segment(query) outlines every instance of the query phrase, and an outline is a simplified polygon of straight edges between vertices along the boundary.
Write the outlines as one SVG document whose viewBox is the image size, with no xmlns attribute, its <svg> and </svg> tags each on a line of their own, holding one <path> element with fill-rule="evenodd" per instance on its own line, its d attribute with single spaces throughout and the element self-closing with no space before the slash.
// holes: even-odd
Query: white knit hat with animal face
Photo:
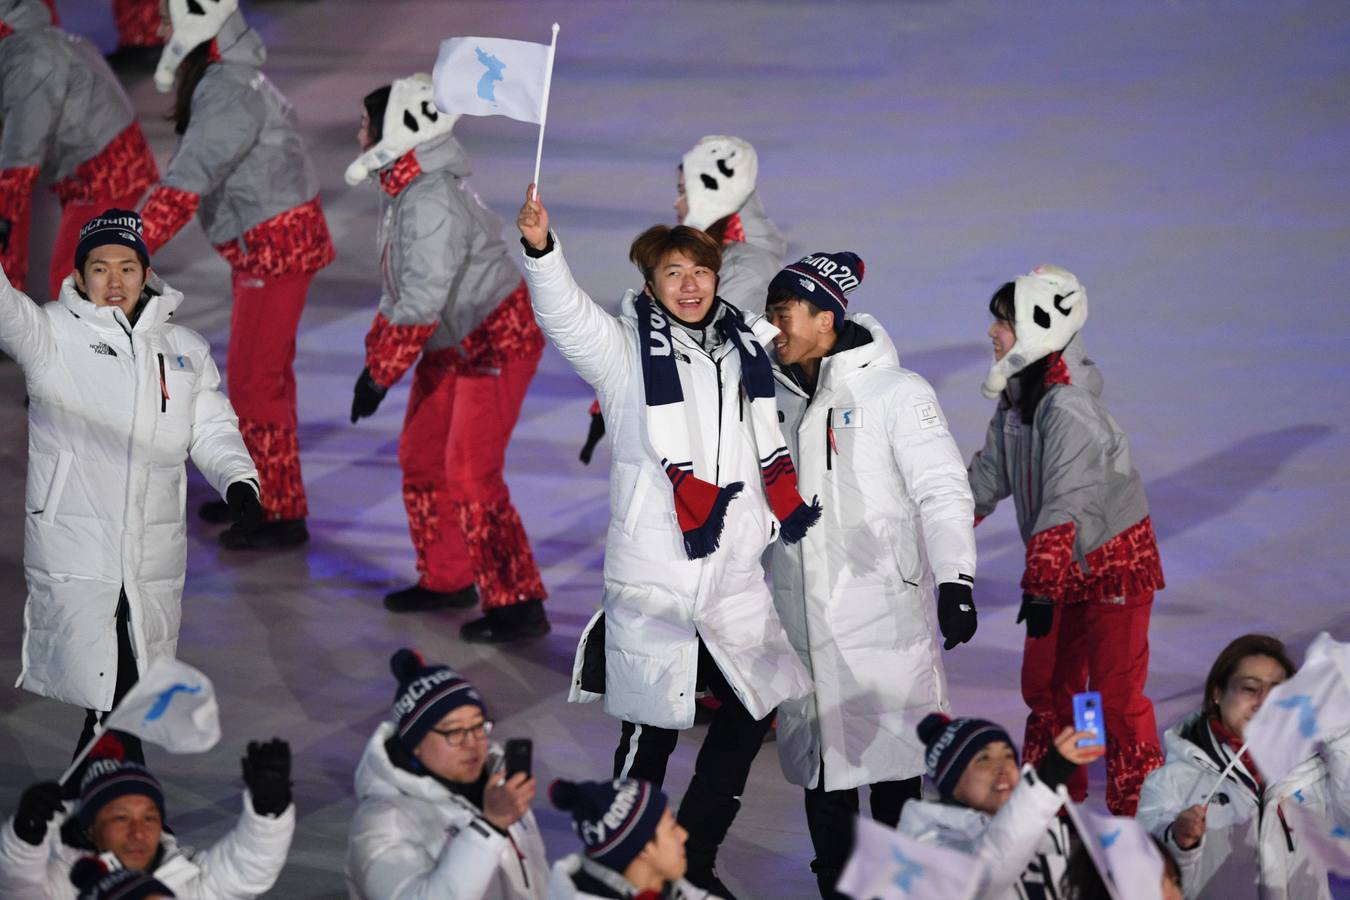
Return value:
<svg viewBox="0 0 1350 900">
<path fill-rule="evenodd" d="M 214 38 L 219 34 L 226 22 L 239 8 L 238 0 L 168 0 L 168 12 L 172 33 L 162 52 L 154 77 L 156 88 L 163 93 L 172 89 L 177 77 L 177 71 L 184 58 L 198 45 Z"/>
<path fill-rule="evenodd" d="M 683 156 L 682 165 L 688 212 L 681 224 L 704 231 L 719 220 L 740 210 L 755 188 L 758 164 L 756 151 L 748 142 L 732 136 L 705 136 Z"/>
<path fill-rule="evenodd" d="M 433 84 L 431 76 L 425 73 L 418 73 L 407 78 L 399 79 L 393 82 L 383 118 L 380 141 L 362 154 L 350 164 L 345 173 L 346 183 L 355 186 L 423 143 L 450 133 L 459 116 L 439 111 L 433 101 Z"/>
<path fill-rule="evenodd" d="M 1071 272 L 1054 265 L 1043 265 L 1014 280 L 1014 317 L 1015 343 L 1005 356 L 993 364 L 982 385 L 982 392 L 990 399 L 996 398 L 1005 387 L 1009 378 L 1029 365 L 1053 353 L 1064 349 L 1086 322 L 1088 311 L 1086 290 Z"/>
</svg>

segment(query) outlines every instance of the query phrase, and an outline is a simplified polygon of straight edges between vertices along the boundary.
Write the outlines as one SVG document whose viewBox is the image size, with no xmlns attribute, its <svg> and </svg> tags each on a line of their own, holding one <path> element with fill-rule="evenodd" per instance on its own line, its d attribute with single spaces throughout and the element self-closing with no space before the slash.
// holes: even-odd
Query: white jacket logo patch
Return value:
<svg viewBox="0 0 1350 900">
<path fill-rule="evenodd" d="M 920 429 L 927 429 L 940 426 L 942 422 L 936 403 L 929 401 L 915 405 L 914 409 L 918 423 Z"/>
<path fill-rule="evenodd" d="M 98 355 L 102 355 L 116 357 L 117 355 L 114 349 L 104 342 L 101 341 L 97 343 L 88 345 Z"/>
<path fill-rule="evenodd" d="M 842 428 L 861 428 L 863 424 L 863 408 L 859 407 L 834 409 L 832 427 L 837 429 Z"/>
</svg>

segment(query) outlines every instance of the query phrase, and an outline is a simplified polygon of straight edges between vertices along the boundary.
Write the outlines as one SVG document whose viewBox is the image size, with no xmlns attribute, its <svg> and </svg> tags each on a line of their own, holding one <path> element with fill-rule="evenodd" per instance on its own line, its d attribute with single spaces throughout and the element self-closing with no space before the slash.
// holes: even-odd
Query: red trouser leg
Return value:
<svg viewBox="0 0 1350 900">
<path fill-rule="evenodd" d="M 1073 724 L 1072 695 L 1088 688 L 1088 655 L 1091 651 L 1091 640 L 1084 630 L 1085 609 L 1089 604 L 1079 603 L 1055 606 L 1050 633 L 1043 637 L 1025 639 L 1022 672 L 1022 694 L 1030 710 L 1027 721 L 1023 750 L 1024 761 L 1034 766 L 1038 764 L 1063 728 Z M 1087 796 L 1087 775 L 1081 766 L 1070 779 L 1067 786 L 1073 799 L 1081 802 Z"/>
<path fill-rule="evenodd" d="M 519 514 L 511 503 L 503 474 L 506 449 L 540 356 L 537 352 L 525 359 L 508 360 L 497 370 L 463 373 L 456 377 L 451 423 L 444 457 L 448 495 L 461 524 L 485 611 L 547 596 Z"/>
<path fill-rule="evenodd" d="M 115 23 L 119 34 L 119 47 L 151 47 L 162 46 L 166 40 L 160 33 L 161 25 L 160 4 L 159 0 L 113 0 L 112 4 Z"/>
<path fill-rule="evenodd" d="M 1153 594 L 1149 591 L 1127 597 L 1124 603 L 1088 603 L 1084 632 L 1095 636 L 1092 656 L 1088 660 L 1090 689 L 1101 692 L 1107 736 L 1107 807 L 1115 815 L 1134 816 L 1144 777 L 1163 763 L 1153 706 L 1144 692 L 1148 669 L 1148 630 Z"/>
<path fill-rule="evenodd" d="M 296 334 L 313 272 L 267 279 L 237 270 L 232 275 L 233 303 L 227 363 L 228 394 L 240 421 L 241 433 L 259 472 L 262 502 L 269 521 L 306 518 L 308 510 L 301 472 L 297 431 L 296 388 L 293 367 Z"/>
<path fill-rule="evenodd" d="M 110 208 L 135 209 L 143 192 L 133 195 L 115 198 L 86 201 L 73 200 L 64 204 L 55 243 L 52 250 L 49 274 L 49 300 L 56 300 L 59 296 L 61 282 L 72 272 L 74 265 L 74 255 L 78 244 L 80 230 L 89 220 Z"/>
<path fill-rule="evenodd" d="M 453 354 L 442 352 L 423 356 L 416 366 L 399 447 L 399 459 L 403 477 L 403 493 L 420 585 L 434 591 L 451 592 L 463 589 L 474 582 L 474 572 L 456 513 L 450 505 L 446 491 L 445 449 L 449 434 L 456 382 Z"/>
</svg>

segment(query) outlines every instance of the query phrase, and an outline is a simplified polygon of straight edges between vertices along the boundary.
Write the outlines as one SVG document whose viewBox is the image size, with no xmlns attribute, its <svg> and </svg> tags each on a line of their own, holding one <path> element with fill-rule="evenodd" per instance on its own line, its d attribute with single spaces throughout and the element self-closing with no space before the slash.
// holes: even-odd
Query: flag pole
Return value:
<svg viewBox="0 0 1350 900">
<path fill-rule="evenodd" d="M 1207 807 L 1215 794 L 1227 776 L 1234 768 L 1240 759 L 1241 755 L 1247 750 L 1248 745 L 1245 741 L 1241 747 L 1222 771 L 1203 801 L 1199 806 Z"/>
<path fill-rule="evenodd" d="M 552 26 L 552 33 L 548 56 L 546 73 L 541 102 L 538 138 L 533 180 L 535 200 L 537 198 L 541 165 L 544 136 L 551 86 L 557 38 L 561 26 L 556 21 Z"/>
<path fill-rule="evenodd" d="M 1102 881 L 1111 900 L 1121 900 L 1120 896 L 1106 861 L 1099 856 L 1092 831 L 1083 823 L 1078 814 L 1074 803 L 1065 785 L 1061 784 L 1056 790 L 1063 802 L 1063 809 L 1067 812 L 1071 826 L 1078 835 L 1084 850 L 1088 854 Z"/>
<path fill-rule="evenodd" d="M 106 730 L 106 727 L 103 722 L 97 722 L 90 738 L 77 754 L 58 781 L 63 786 L 85 760 Z"/>
</svg>

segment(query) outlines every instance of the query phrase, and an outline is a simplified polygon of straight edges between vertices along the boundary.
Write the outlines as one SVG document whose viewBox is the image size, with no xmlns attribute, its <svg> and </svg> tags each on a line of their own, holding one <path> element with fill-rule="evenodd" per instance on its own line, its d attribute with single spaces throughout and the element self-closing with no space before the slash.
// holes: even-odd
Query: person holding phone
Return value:
<svg viewBox="0 0 1350 900">
<path fill-rule="evenodd" d="M 1162 762 L 1153 707 L 1144 691 L 1148 670 L 1148 626 L 1154 594 L 1165 583 L 1142 480 L 1132 462 L 1126 436 L 1101 401 L 1102 376 L 1086 354 L 1080 334 L 1088 315 L 1086 290 L 1072 272 L 1046 264 L 999 287 L 989 302 L 994 361 L 981 390 L 998 402 L 982 448 L 967 467 L 978 522 L 1011 494 L 1026 550 L 1019 621 L 1028 626 L 1022 668 L 1022 695 L 1030 708 L 1025 735 L 1026 757 L 1034 765 L 1048 750 L 1058 732 L 1072 721 L 1072 695 L 1089 687 L 1101 693 L 1107 737 L 1107 806 L 1116 815 L 1133 815 L 1143 779 Z M 1087 778 L 1079 771 L 1068 786 L 1077 801 L 1086 798 Z"/>
<path fill-rule="evenodd" d="M 1325 743 L 1316 753 L 1275 782 L 1262 773 L 1245 747 L 1245 729 L 1273 688 L 1293 676 L 1297 669 L 1281 641 L 1269 635 L 1248 634 L 1231 641 L 1216 657 L 1205 680 L 1201 708 L 1165 733 L 1166 763 L 1144 781 L 1137 817 L 1179 860 L 1186 898 L 1280 897 L 1330 899 L 1326 867 L 1306 848 L 1305 840 L 1285 814 L 1282 805 L 1298 805 L 1341 826 L 1350 826 L 1350 730 Z M 1208 806 L 1199 805 L 1213 789 Z M 1220 783 L 1218 776 L 1233 765 Z"/>
<path fill-rule="evenodd" d="M 991 721 L 969 718 L 954 719 L 934 712 L 918 724 L 917 733 L 924 745 L 927 774 L 941 801 L 914 800 L 904 805 L 898 830 L 907 836 L 975 856 L 982 863 L 983 879 L 978 897 L 996 900 L 1052 896 L 1065 871 L 1074 839 L 1069 823 L 1057 815 L 1064 802 L 1056 787 L 1067 782 L 1083 765 L 1102 756 L 1101 746 L 1078 746 L 1093 735 L 1064 727 L 1036 765 L 1019 764 L 1017 749 L 1007 731 Z"/>
<path fill-rule="evenodd" d="M 535 780 L 527 770 L 510 774 L 504 769 L 502 748 L 488 740 L 493 726 L 479 692 L 448 666 L 426 664 L 418 653 L 404 647 L 391 656 L 391 669 L 398 682 L 391 719 L 379 725 L 366 747 L 355 777 L 357 807 L 351 822 L 345 871 L 352 896 L 364 900 L 443 897 L 449 900 L 543 900 L 549 870 L 544 844 L 530 807 L 536 791 Z"/>
</svg>

